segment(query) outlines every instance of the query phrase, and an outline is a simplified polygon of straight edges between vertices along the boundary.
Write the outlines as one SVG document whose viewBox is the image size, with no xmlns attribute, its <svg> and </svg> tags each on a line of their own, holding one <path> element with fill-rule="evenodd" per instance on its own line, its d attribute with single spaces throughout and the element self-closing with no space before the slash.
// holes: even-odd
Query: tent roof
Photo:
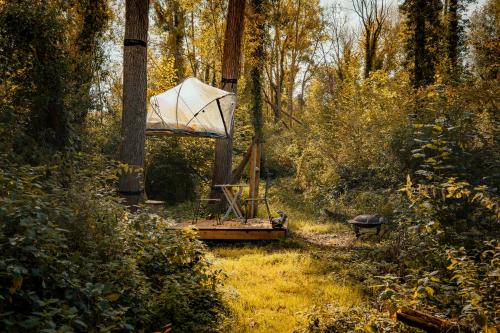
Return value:
<svg viewBox="0 0 500 333">
<path fill-rule="evenodd" d="M 147 115 L 146 130 L 146 135 L 169 135 L 192 136 L 223 138 L 228 136 L 232 129 L 234 111 L 236 104 L 236 97 L 234 93 L 228 92 L 203 83 L 194 77 L 190 77 L 178 85 L 161 94 L 151 97 L 150 102 L 151 108 Z"/>
</svg>

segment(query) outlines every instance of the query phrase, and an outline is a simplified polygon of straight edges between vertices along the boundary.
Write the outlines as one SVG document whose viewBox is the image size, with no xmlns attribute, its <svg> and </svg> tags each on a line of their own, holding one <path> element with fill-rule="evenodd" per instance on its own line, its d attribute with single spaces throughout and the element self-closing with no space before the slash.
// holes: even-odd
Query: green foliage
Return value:
<svg viewBox="0 0 500 333">
<path fill-rule="evenodd" d="M 500 50 L 498 37 L 500 33 L 500 28 L 498 22 L 498 14 L 500 10 L 500 3 L 495 0 L 487 0 L 483 6 L 475 11 L 471 18 L 471 29 L 468 43 L 471 47 L 473 56 L 473 67 L 476 75 L 482 80 L 493 80 L 498 79 L 498 75 L 500 66 Z"/>
<path fill-rule="evenodd" d="M 302 128 L 295 128 L 293 132 L 280 133 L 279 138 L 273 137 L 274 141 L 267 156 L 270 165 L 279 163 L 281 170 L 291 169 L 295 174 L 297 190 L 302 192 L 304 200 L 317 208 L 337 205 L 339 201 L 344 201 L 348 206 L 358 200 L 357 192 L 368 200 L 387 197 L 385 190 L 395 187 L 400 181 L 401 170 L 406 168 L 406 159 L 409 154 L 409 148 L 406 138 L 411 132 L 410 123 L 404 107 L 409 101 L 405 74 L 393 78 L 382 72 L 375 72 L 361 85 L 356 77 L 347 78 L 339 84 L 334 92 L 320 81 L 314 81 L 311 86 L 311 96 L 303 117 L 306 125 Z M 376 192 L 370 199 L 369 191 Z"/>
<path fill-rule="evenodd" d="M 0 126 L 0 134 L 9 139 L 2 142 L 7 145 L 6 150 L 13 149 L 27 161 L 34 162 L 44 158 L 43 153 L 54 148 L 60 150 L 67 147 L 78 147 L 78 135 L 86 115 L 93 106 L 93 99 L 91 91 L 96 66 L 102 63 L 102 54 L 99 44 L 109 17 L 107 2 L 85 1 L 20 1 L 0 2 L 0 86 L 0 121 L 8 126 Z"/>
<path fill-rule="evenodd" d="M 488 332 L 488 328 L 492 329 L 500 325 L 500 321 L 498 317 L 500 292 L 500 247 L 498 241 L 486 241 L 481 250 L 475 251 L 474 255 L 468 255 L 464 248 L 450 249 L 447 253 L 450 264 L 447 268 L 452 274 L 451 280 L 457 282 L 459 301 L 462 306 L 461 311 L 461 318 L 471 326 Z"/>
<path fill-rule="evenodd" d="M 312 320 L 304 331 L 309 333 L 321 333 L 350 332 L 363 333 L 386 332 L 395 332 L 408 333 L 415 332 L 418 330 L 412 330 L 386 316 L 381 316 L 377 309 L 368 310 L 363 307 L 354 307 L 346 309 L 336 307 L 313 309 L 309 316 Z"/>
<path fill-rule="evenodd" d="M 442 92 L 432 89 L 426 95 L 427 101 L 421 100 L 421 119 L 434 119 L 432 123 L 415 124 L 414 140 L 416 148 L 412 150 L 415 161 L 413 177 L 408 176 L 403 190 L 408 198 L 409 209 L 401 208 L 397 213 L 400 231 L 392 236 L 392 256 L 387 258 L 396 264 L 398 273 L 380 276 L 381 300 L 385 307 L 393 308 L 403 304 L 425 309 L 457 321 L 475 331 L 489 332 L 498 325 L 498 276 L 498 247 L 499 199 L 497 189 L 498 180 L 489 168 L 490 163 L 498 164 L 498 154 L 484 154 L 484 150 L 496 152 L 497 146 L 488 147 L 488 140 L 475 140 L 484 135 L 484 127 L 480 126 L 479 112 L 471 113 L 467 108 L 457 109 L 453 104 L 460 98 L 454 98 L 451 103 L 446 97 L 449 92 Z M 477 168 L 485 168 L 477 174 Z M 492 176 L 484 177 L 485 173 Z M 473 88 L 467 93 L 473 93 Z"/>
<path fill-rule="evenodd" d="M 196 141 L 191 138 L 149 138 L 147 142 L 146 190 L 150 198 L 154 199 L 165 200 L 170 204 L 179 203 L 189 200 L 193 200 L 210 178 L 211 166 L 210 159 L 213 154 L 213 140 Z"/>
<path fill-rule="evenodd" d="M 442 53 L 442 47 L 441 36 L 443 31 L 440 19 L 440 12 L 442 9 L 442 2 L 438 0 L 424 1 L 426 0 L 405 0 L 400 7 L 400 11 L 403 15 L 404 19 L 404 30 L 405 39 L 404 46 L 407 54 L 405 67 L 409 69 L 412 75 L 412 83 L 415 88 L 422 87 L 433 83 L 435 79 L 436 69 L 439 65 L 440 57 Z"/>
<path fill-rule="evenodd" d="M 218 289 L 220 274 L 211 270 L 205 255 L 205 250 L 192 233 L 170 230 L 168 221 L 146 213 L 130 214 L 122 206 L 119 199 L 113 195 L 116 176 L 114 164 L 100 157 L 80 154 L 71 159 L 67 157 L 50 165 L 37 167 L 21 166 L 3 160 L 0 170 L 0 185 L 2 192 L 0 199 L 0 286 L 0 330 L 12 332 L 101 331 L 152 331 L 170 323 L 177 332 L 208 332 L 216 330 L 218 320 L 224 313 Z"/>
</svg>

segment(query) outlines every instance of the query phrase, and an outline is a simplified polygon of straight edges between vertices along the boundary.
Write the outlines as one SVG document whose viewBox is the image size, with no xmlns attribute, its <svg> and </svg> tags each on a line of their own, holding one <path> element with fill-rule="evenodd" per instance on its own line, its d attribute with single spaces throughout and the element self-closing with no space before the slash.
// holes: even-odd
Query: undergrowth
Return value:
<svg viewBox="0 0 500 333">
<path fill-rule="evenodd" d="M 128 212 L 113 193 L 116 174 L 113 162 L 100 157 L 78 154 L 37 167 L 9 163 L 8 156 L 2 156 L 0 172 L 0 331 L 9 332 L 147 332 L 171 328 L 175 332 L 217 332 L 219 323 L 226 313 L 219 288 L 221 281 L 220 273 L 212 269 L 205 255 L 205 246 L 196 240 L 193 232 L 169 230 L 170 223 L 160 217 L 143 212 L 132 214 Z"/>
</svg>

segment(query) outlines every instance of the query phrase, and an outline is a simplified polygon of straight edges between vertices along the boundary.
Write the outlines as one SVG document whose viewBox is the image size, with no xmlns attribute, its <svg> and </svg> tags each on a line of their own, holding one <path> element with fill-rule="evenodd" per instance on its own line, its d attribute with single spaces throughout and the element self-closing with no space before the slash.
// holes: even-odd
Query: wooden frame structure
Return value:
<svg viewBox="0 0 500 333">
<path fill-rule="evenodd" d="M 247 218 L 253 218 L 257 216 L 259 199 L 260 166 L 261 164 L 261 149 L 262 145 L 259 141 L 253 140 L 251 146 L 251 152 L 249 170 L 249 199 L 247 209 Z"/>
</svg>

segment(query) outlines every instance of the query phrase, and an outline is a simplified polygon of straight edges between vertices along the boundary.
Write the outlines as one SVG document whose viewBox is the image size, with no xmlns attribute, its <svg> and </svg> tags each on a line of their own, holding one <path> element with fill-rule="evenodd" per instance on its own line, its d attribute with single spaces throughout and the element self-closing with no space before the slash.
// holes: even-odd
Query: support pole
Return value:
<svg viewBox="0 0 500 333">
<path fill-rule="evenodd" d="M 252 143 L 252 152 L 250 160 L 249 173 L 249 199 L 254 199 L 249 201 L 247 208 L 247 218 L 255 218 L 258 213 L 258 207 L 259 189 L 260 173 L 261 151 L 261 145 L 260 141 L 256 140 Z"/>
</svg>

